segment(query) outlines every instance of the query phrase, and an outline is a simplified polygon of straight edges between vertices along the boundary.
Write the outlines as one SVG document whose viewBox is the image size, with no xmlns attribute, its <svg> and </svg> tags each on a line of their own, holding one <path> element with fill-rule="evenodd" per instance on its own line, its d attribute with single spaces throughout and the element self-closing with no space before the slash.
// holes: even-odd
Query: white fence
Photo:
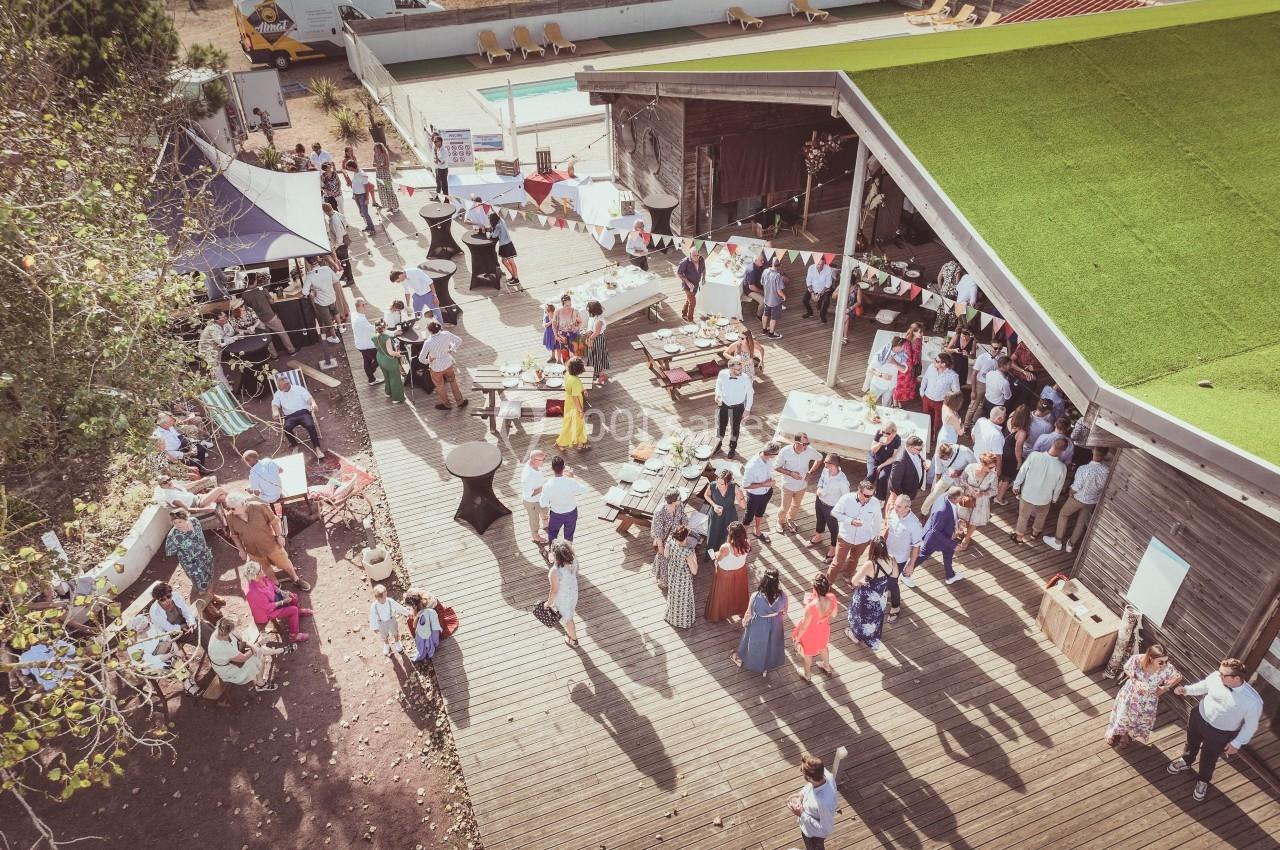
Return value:
<svg viewBox="0 0 1280 850">
<path fill-rule="evenodd" d="M 419 161 L 429 164 L 431 146 L 429 125 L 422 115 L 416 110 L 407 92 L 396 81 L 361 38 L 348 31 L 344 31 L 349 67 L 363 83 L 368 91 L 375 97 L 402 137 L 414 147 Z"/>
<path fill-rule="evenodd" d="M 526 25 L 536 40 L 541 40 L 544 23 L 556 22 L 570 41 L 725 22 L 725 10 L 733 4 L 760 18 L 789 13 L 789 0 L 656 0 L 618 5 L 604 5 L 594 8 L 575 8 L 583 3 L 534 2 L 526 6 L 497 7 L 427 15 L 406 15 L 354 22 L 355 40 L 365 45 L 382 65 L 476 53 L 479 32 L 491 29 L 505 48 L 511 49 L 513 27 Z M 831 8 L 870 3 L 876 0 L 841 0 L 826 3 L 816 0 L 815 6 Z M 687 45 L 690 59 L 698 57 L 696 43 Z"/>
</svg>

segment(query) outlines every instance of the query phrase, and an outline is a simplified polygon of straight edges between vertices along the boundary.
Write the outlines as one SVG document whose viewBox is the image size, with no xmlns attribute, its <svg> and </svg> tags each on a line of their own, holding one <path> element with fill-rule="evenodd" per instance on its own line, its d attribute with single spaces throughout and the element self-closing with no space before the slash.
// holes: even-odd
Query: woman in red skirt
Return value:
<svg viewBox="0 0 1280 850">
<path fill-rule="evenodd" d="M 745 526 L 740 522 L 733 522 L 729 527 L 727 540 L 714 555 L 715 571 L 704 618 L 709 622 L 717 622 L 734 616 L 741 617 L 745 615 L 749 604 L 748 572 L 746 564 L 751 547 Z"/>
</svg>

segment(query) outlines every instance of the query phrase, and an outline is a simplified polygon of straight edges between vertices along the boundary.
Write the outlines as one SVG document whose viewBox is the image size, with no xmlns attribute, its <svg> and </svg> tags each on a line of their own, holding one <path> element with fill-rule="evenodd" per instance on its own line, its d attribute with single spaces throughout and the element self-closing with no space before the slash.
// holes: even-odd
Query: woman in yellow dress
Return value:
<svg viewBox="0 0 1280 850">
<path fill-rule="evenodd" d="M 560 448 L 586 448 L 588 441 L 584 417 L 585 403 L 584 388 L 580 376 L 586 370 L 583 361 L 580 357 L 574 357 L 569 360 L 565 377 L 563 418 L 561 432 L 555 444 Z"/>
</svg>

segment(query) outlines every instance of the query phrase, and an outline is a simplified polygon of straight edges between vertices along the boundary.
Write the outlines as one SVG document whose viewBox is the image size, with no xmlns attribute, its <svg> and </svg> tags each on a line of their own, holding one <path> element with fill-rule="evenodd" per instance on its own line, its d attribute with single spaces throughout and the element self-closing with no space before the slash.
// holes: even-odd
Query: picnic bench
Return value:
<svg viewBox="0 0 1280 850">
<path fill-rule="evenodd" d="M 664 502 L 666 492 L 673 487 L 686 494 L 684 500 L 701 499 L 709 480 L 711 465 L 710 454 L 706 459 L 698 460 L 691 455 L 681 464 L 666 463 L 660 470 L 633 471 L 634 475 L 609 490 L 605 496 L 605 509 L 599 518 L 609 522 L 617 522 L 617 532 L 624 535 L 632 527 L 649 528 L 652 522 L 654 513 Z M 665 460 L 670 458 L 670 451 L 662 449 L 681 442 L 692 451 L 699 447 L 713 447 L 716 441 L 714 432 L 710 430 L 698 432 L 680 429 L 662 438 L 646 450 L 639 448 L 632 451 L 632 462 L 641 465 L 653 459 Z M 630 481 L 645 480 L 651 488 L 642 493 L 634 491 Z M 697 474 L 691 478 L 686 475 L 685 468 L 697 466 Z"/>
<path fill-rule="evenodd" d="M 547 382 L 548 377 L 562 377 L 544 375 L 541 379 L 527 380 L 529 373 L 522 369 L 513 375 L 510 367 L 488 366 L 470 369 L 473 388 L 486 394 L 486 402 L 484 407 L 470 411 L 470 415 L 488 419 L 490 433 L 498 433 L 498 419 L 504 422 L 503 433 L 507 432 L 507 426 L 510 422 L 542 419 L 548 417 L 546 403 L 540 403 L 531 407 L 524 404 L 524 399 L 510 399 L 509 402 L 521 401 L 518 414 L 512 415 L 514 404 L 505 411 L 499 395 L 510 393 L 519 396 L 535 394 L 548 394 L 552 397 L 563 392 L 563 384 L 551 387 Z M 588 366 L 580 377 L 586 393 L 595 388 L 595 371 Z M 513 386 L 508 385 L 514 380 L 518 382 Z"/>
<path fill-rule="evenodd" d="M 660 384 L 668 393 L 673 401 L 677 399 L 676 390 L 683 386 L 709 380 L 714 381 L 724 366 L 721 351 L 731 342 L 724 337 L 726 332 L 740 333 L 741 324 L 731 324 L 715 329 L 710 337 L 700 337 L 698 332 L 687 332 L 688 324 L 674 329 L 665 329 L 640 335 L 636 341 L 636 347 L 644 353 L 648 365 Z M 698 338 L 706 339 L 710 342 L 699 347 Z M 668 350 L 668 346 L 680 346 L 678 351 Z"/>
</svg>

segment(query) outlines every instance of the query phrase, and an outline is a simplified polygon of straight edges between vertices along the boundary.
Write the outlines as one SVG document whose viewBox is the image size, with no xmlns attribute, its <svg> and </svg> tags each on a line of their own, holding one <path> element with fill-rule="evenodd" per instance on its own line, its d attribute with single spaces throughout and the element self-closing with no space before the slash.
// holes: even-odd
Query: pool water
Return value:
<svg viewBox="0 0 1280 850">
<path fill-rule="evenodd" d="M 567 77 L 527 83 L 516 84 L 511 87 L 512 95 L 516 99 L 534 96 L 576 91 L 576 83 L 574 77 Z M 479 89 L 479 94 L 487 101 L 496 103 L 503 102 L 507 99 L 507 86 L 502 86 Z"/>
</svg>

